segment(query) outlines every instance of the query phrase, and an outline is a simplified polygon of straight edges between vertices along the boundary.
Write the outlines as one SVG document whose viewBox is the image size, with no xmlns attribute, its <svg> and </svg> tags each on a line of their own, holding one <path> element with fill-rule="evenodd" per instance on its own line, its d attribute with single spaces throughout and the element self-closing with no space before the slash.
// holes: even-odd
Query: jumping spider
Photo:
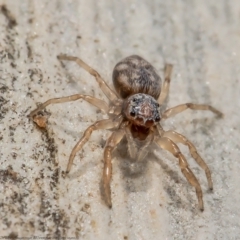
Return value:
<svg viewBox="0 0 240 240">
<path fill-rule="evenodd" d="M 173 66 L 170 64 L 165 64 L 164 75 L 164 82 L 162 86 L 161 79 L 152 65 L 142 58 L 136 55 L 130 56 L 124 59 L 117 64 L 113 71 L 113 82 L 116 92 L 111 89 L 96 70 L 93 69 L 80 59 L 76 57 L 63 55 L 59 55 L 57 59 L 62 60 L 74 61 L 81 67 L 94 76 L 101 89 L 109 100 L 109 105 L 104 101 L 88 95 L 77 94 L 66 97 L 56 98 L 50 99 L 42 104 L 30 113 L 30 117 L 38 124 L 39 120 L 37 117 L 39 112 L 49 105 L 59 103 L 74 101 L 79 99 L 83 99 L 109 115 L 108 119 L 97 121 L 86 129 L 82 137 L 74 147 L 70 155 L 67 167 L 66 173 L 69 173 L 76 153 L 81 150 L 83 146 L 89 139 L 93 131 L 101 129 L 114 129 L 105 146 L 104 153 L 103 186 L 106 204 L 111 208 L 112 204 L 111 197 L 110 183 L 112 175 L 112 152 L 122 139 L 126 137 L 128 144 L 128 150 L 130 157 L 134 161 L 140 161 L 146 156 L 148 147 L 153 141 L 162 148 L 173 154 L 179 161 L 179 165 L 183 174 L 189 183 L 195 188 L 200 210 L 204 210 L 201 187 L 197 179 L 189 167 L 185 158 L 179 149 L 176 143 L 180 143 L 187 146 L 192 156 L 200 167 L 204 170 L 207 178 L 209 188 L 213 190 L 213 185 L 210 171 L 207 165 L 198 153 L 194 145 L 184 136 L 174 131 L 164 131 L 159 122 L 182 112 L 187 109 L 198 110 L 207 110 L 211 111 L 220 117 L 224 115 L 221 112 L 209 105 L 204 105 L 188 103 L 182 104 L 162 112 L 161 107 L 169 92 L 170 78 Z"/>
</svg>

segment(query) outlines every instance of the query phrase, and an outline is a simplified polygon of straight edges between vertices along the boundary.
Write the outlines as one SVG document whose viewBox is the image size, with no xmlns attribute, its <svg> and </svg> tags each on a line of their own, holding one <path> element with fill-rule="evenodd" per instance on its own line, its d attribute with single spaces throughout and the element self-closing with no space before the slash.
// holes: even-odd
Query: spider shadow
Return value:
<svg viewBox="0 0 240 240">
<path fill-rule="evenodd" d="M 163 159 L 158 157 L 152 150 L 147 155 L 142 161 L 138 162 L 134 162 L 129 158 L 127 149 L 126 148 L 126 144 L 125 138 L 117 148 L 114 155 L 117 165 L 117 169 L 120 169 L 122 176 L 121 181 L 124 185 L 124 188 L 127 194 L 135 192 L 146 192 L 151 186 L 152 182 L 150 174 L 152 173 L 149 167 L 151 163 L 156 162 L 158 163 L 171 180 L 170 181 L 164 180 L 167 178 L 164 178 L 163 187 L 169 198 L 170 199 L 169 204 L 174 206 L 174 208 L 181 209 L 186 209 L 186 205 L 191 212 L 195 212 L 198 210 L 195 204 L 190 204 L 197 199 L 193 199 L 190 193 L 191 193 L 192 189 L 190 185 L 188 187 L 188 182 L 184 181 L 186 180 L 180 176 L 178 171 L 173 170 Z M 184 195 L 189 201 L 184 200 L 181 196 L 176 190 L 181 187 L 187 187 L 184 190 Z M 105 198 L 103 188 L 103 179 L 101 179 L 100 184 L 100 191 L 103 202 Z"/>
<path fill-rule="evenodd" d="M 169 181 L 164 177 L 163 187 L 170 200 L 169 206 L 174 205 L 174 208 L 181 209 L 186 209 L 186 207 L 192 211 L 190 212 L 195 212 L 197 208 L 189 202 L 197 201 L 193 199 L 190 193 L 192 189 L 190 185 L 188 187 L 188 182 L 180 176 L 179 172 L 172 169 L 163 159 L 158 157 L 152 150 L 141 162 L 134 162 L 129 158 L 128 153 L 126 149 L 126 143 L 124 140 L 117 148 L 114 154 L 115 163 L 113 167 L 116 167 L 118 171 L 120 169 L 122 176 L 121 181 L 127 194 L 135 192 L 147 192 L 151 185 L 152 184 L 150 175 L 151 173 L 149 166 L 150 162 L 155 162 L 159 164 L 164 171 L 164 172 L 171 180 Z M 79 168 L 68 175 L 69 179 L 74 179 L 78 178 L 82 176 L 91 168 L 96 166 L 96 160 L 103 167 L 102 163 L 96 159 L 91 160 L 93 161 L 83 162 Z M 102 174 L 100 174 L 99 179 L 99 186 L 101 198 L 104 203 L 105 201 L 105 197 L 103 187 L 103 181 Z M 184 195 L 189 201 L 184 200 L 176 190 L 181 187 L 184 187 Z M 80 159 L 84 158 L 84 151 L 80 157 Z"/>
<path fill-rule="evenodd" d="M 127 193 L 136 192 L 146 192 L 147 190 L 150 186 L 151 182 L 149 177 L 150 171 L 149 166 L 149 161 L 145 160 L 148 159 L 148 154 L 143 160 L 139 161 L 134 161 L 129 157 L 127 147 L 127 140 L 123 139 L 122 143 L 118 146 L 116 153 L 117 164 L 119 169 L 120 169 L 122 176 L 124 187 Z"/>
<path fill-rule="evenodd" d="M 128 157 L 127 142 L 125 138 L 124 138 L 118 146 L 114 152 L 114 157 L 115 163 L 113 167 L 117 169 L 117 171 L 121 170 L 121 182 L 124 186 L 125 193 L 130 194 L 128 193 L 137 192 L 146 192 L 149 187 L 150 182 L 150 178 L 148 176 L 147 177 L 149 168 L 148 167 L 148 161 L 144 160 L 139 162 L 134 162 Z M 101 177 L 100 186 L 100 191 L 103 202 L 105 198 L 103 187 L 103 180 Z"/>
<path fill-rule="evenodd" d="M 197 199 L 193 199 L 190 193 L 192 190 L 195 192 L 192 188 L 190 184 L 184 179 L 186 178 L 181 177 L 179 172 L 172 169 L 163 159 L 158 157 L 153 151 L 150 155 L 152 160 L 159 164 L 166 174 L 171 180 L 170 181 L 164 180 L 167 178 L 164 178 L 163 187 L 165 191 L 168 195 L 170 201 L 169 205 L 174 205 L 174 208 L 183 209 L 188 209 L 192 211 L 190 212 L 194 212 L 198 211 L 197 204 Z M 187 188 L 182 191 L 185 192 L 181 195 L 184 195 L 189 201 L 184 200 L 178 192 L 177 194 L 177 188 L 181 188 L 179 187 Z M 190 203 L 194 202 L 195 200 L 196 202 L 195 206 Z M 178 163 L 176 162 L 177 167 L 178 167 Z M 179 169 L 180 171 L 180 166 Z M 182 186 L 177 186 L 180 185 Z"/>
</svg>

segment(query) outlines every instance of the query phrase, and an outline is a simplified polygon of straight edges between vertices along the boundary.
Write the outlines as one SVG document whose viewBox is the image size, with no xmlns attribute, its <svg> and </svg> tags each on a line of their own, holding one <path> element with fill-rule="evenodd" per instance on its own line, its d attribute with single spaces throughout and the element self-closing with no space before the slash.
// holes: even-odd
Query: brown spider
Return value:
<svg viewBox="0 0 240 240">
<path fill-rule="evenodd" d="M 40 126 L 45 126 L 38 117 L 38 113 L 50 104 L 61 103 L 83 99 L 109 115 L 109 119 L 97 121 L 86 129 L 81 139 L 77 142 L 70 155 L 66 172 L 68 174 L 72 166 L 75 155 L 89 139 L 93 131 L 101 129 L 115 129 L 105 144 L 104 154 L 103 187 L 106 204 L 111 208 L 112 204 L 111 197 L 110 183 L 112 175 L 112 153 L 114 149 L 125 136 L 128 143 L 128 150 L 130 157 L 133 161 L 140 161 L 146 156 L 148 147 L 153 141 L 162 148 L 173 154 L 179 161 L 179 165 L 183 174 L 189 183 L 195 188 L 200 210 L 204 210 L 201 187 L 197 179 L 189 167 L 185 158 L 175 143 L 180 143 L 187 146 L 192 156 L 198 164 L 205 172 L 208 182 L 208 186 L 212 191 L 213 185 L 210 171 L 207 165 L 198 153 L 194 145 L 184 136 L 174 131 L 164 131 L 160 124 L 160 120 L 169 118 L 187 109 L 198 110 L 209 110 L 221 117 L 223 114 L 212 106 L 188 103 L 182 104 L 167 110 L 162 113 L 161 106 L 165 100 L 168 94 L 172 69 L 172 64 L 166 64 L 164 71 L 164 82 L 162 87 L 161 79 L 152 65 L 142 58 L 136 55 L 125 58 L 116 65 L 113 71 L 113 83 L 117 93 L 112 90 L 102 78 L 97 71 L 93 69 L 80 59 L 76 57 L 63 55 L 59 55 L 58 59 L 63 60 L 74 61 L 88 72 L 95 77 L 101 89 L 109 100 L 109 105 L 104 101 L 88 95 L 77 94 L 66 97 L 56 98 L 50 99 L 42 104 L 36 109 L 30 113 L 30 117 Z"/>
</svg>

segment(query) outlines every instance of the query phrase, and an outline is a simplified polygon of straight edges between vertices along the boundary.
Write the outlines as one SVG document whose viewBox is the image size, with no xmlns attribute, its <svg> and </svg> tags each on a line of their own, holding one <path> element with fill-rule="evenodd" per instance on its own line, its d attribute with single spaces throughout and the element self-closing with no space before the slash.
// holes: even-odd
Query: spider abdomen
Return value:
<svg viewBox="0 0 240 240">
<path fill-rule="evenodd" d="M 117 64 L 114 68 L 112 77 L 114 86 L 117 92 L 121 97 L 125 99 L 131 95 L 138 93 L 142 93 L 150 95 L 157 100 L 161 91 L 161 79 L 152 65 L 141 57 L 136 55 L 132 55 L 124 59 Z"/>
</svg>

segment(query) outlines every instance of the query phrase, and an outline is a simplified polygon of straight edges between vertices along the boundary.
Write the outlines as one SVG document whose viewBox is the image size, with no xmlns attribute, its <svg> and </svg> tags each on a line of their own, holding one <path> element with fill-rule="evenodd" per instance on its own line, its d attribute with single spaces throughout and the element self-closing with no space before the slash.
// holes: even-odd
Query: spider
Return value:
<svg viewBox="0 0 240 240">
<path fill-rule="evenodd" d="M 167 119 L 187 109 L 198 110 L 208 110 L 220 117 L 224 115 L 212 106 L 199 104 L 187 103 L 176 106 L 165 111 L 160 110 L 162 105 L 166 99 L 169 91 L 170 79 L 173 66 L 170 64 L 165 64 L 164 73 L 164 82 L 162 86 L 161 79 L 152 65 L 148 62 L 139 56 L 135 55 L 130 56 L 117 63 L 113 70 L 112 78 L 116 92 L 112 90 L 96 70 L 92 68 L 79 58 L 72 56 L 60 55 L 56 58 L 60 60 L 74 61 L 95 78 L 100 88 L 109 100 L 109 105 L 104 101 L 88 95 L 77 94 L 65 97 L 55 98 L 50 99 L 40 105 L 30 113 L 30 117 L 40 126 L 45 126 L 46 119 L 39 119 L 39 112 L 51 104 L 68 102 L 83 99 L 108 114 L 109 118 L 97 121 L 86 129 L 82 137 L 73 148 L 69 158 L 66 173 L 70 172 L 76 153 L 81 150 L 84 145 L 89 139 L 93 131 L 101 129 L 114 129 L 107 141 L 104 150 L 103 189 L 106 205 L 110 208 L 112 207 L 110 183 L 112 176 L 112 152 L 125 136 L 127 140 L 129 157 L 134 161 L 144 160 L 148 148 L 150 144 L 155 143 L 160 147 L 170 152 L 179 161 L 179 165 L 183 174 L 189 183 L 195 188 L 198 201 L 199 208 L 202 212 L 204 208 L 202 189 L 199 182 L 189 167 L 187 161 L 176 144 L 181 143 L 188 147 L 192 157 L 205 172 L 208 183 L 209 189 L 213 190 L 213 186 L 210 169 L 198 153 L 194 145 L 184 136 L 174 131 L 164 131 L 159 121 Z"/>
</svg>

